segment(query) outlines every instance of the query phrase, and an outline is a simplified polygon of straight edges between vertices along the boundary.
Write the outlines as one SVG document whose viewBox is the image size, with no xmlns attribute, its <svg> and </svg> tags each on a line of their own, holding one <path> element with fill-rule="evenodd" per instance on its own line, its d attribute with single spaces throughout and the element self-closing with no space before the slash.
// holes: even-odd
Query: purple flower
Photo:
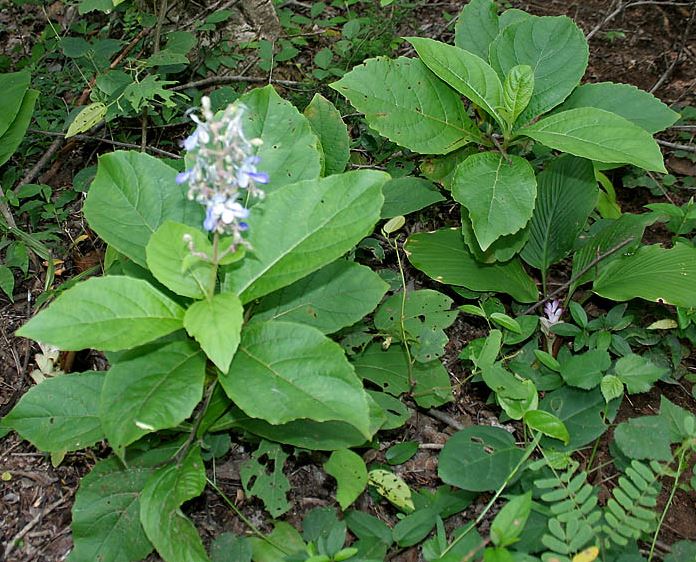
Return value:
<svg viewBox="0 0 696 562">
<path fill-rule="evenodd" d="M 549 325 L 553 325 L 558 323 L 563 313 L 563 309 L 560 305 L 561 301 L 557 299 L 555 299 L 546 303 L 544 307 L 544 312 L 548 321 Z"/>
<path fill-rule="evenodd" d="M 269 180 L 268 174 L 262 172 L 258 172 L 256 166 L 260 160 L 259 156 L 253 155 L 245 158 L 237 171 L 236 178 L 239 187 L 246 189 L 249 185 L 251 179 L 252 180 L 257 183 L 263 184 L 267 184 Z"/>
<path fill-rule="evenodd" d="M 187 182 L 191 174 L 191 170 L 186 170 L 177 174 L 176 179 L 175 178 L 176 183 L 180 185 Z"/>
</svg>

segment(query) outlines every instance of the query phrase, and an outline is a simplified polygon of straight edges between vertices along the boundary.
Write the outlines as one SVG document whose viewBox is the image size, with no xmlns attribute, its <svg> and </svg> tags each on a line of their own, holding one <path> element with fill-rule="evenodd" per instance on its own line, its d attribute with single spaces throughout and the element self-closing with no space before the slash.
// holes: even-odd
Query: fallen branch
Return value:
<svg viewBox="0 0 696 562">
<path fill-rule="evenodd" d="M 13 550 L 18 542 L 33 528 L 38 524 L 41 519 L 66 502 L 66 498 L 62 498 L 50 505 L 39 513 L 28 523 L 8 542 L 4 552 L 4 558 L 6 559 Z"/>
<path fill-rule="evenodd" d="M 696 152 L 696 145 L 688 145 L 676 143 L 671 142 L 658 139 L 655 139 L 657 143 L 663 146 L 677 150 L 681 150 L 691 152 Z"/>
<path fill-rule="evenodd" d="M 227 75 L 223 76 L 214 76 L 199 80 L 180 85 L 170 88 L 170 91 L 180 91 L 191 88 L 197 88 L 216 85 L 239 82 L 260 83 L 268 83 L 268 77 L 253 77 L 237 75 Z M 308 83 L 290 80 L 273 79 L 271 82 L 281 85 L 290 86 L 306 85 Z"/>
</svg>

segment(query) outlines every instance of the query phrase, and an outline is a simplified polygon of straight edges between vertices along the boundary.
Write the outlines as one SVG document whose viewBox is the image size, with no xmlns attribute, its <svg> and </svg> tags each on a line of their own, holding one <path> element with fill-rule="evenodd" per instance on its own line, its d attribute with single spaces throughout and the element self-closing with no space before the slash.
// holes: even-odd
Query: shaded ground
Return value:
<svg viewBox="0 0 696 562">
<path fill-rule="evenodd" d="M 608 80 L 631 83 L 649 91 L 658 84 L 655 94 L 668 103 L 696 105 L 696 24 L 689 28 L 695 10 L 686 3 L 666 6 L 647 4 L 628 8 L 606 23 L 605 19 L 618 3 L 600 0 L 570 2 L 537 0 L 510 4 L 539 15 L 569 14 L 588 34 L 605 22 L 592 36 L 588 82 Z M 50 460 L 13 434 L 0 441 L 0 560 L 7 549 L 7 561 L 63 561 L 70 549 L 70 506 L 80 478 L 107 451 L 98 449 L 68 455 L 58 468 L 52 468 Z M 460 383 L 467 376 L 456 356 L 466 342 L 484 334 L 482 327 L 460 318 L 450 331 L 451 340 L 445 362 L 455 381 L 456 402 L 444 409 L 455 423 L 445 423 L 420 411 L 407 426 L 382 438 L 382 451 L 395 442 L 413 439 L 428 445 L 413 460 L 398 468 L 408 483 L 419 486 L 436 485 L 437 446 L 443 444 L 457 423 L 465 426 L 496 416 L 484 403 L 485 397 L 478 389 Z M 33 312 L 33 300 L 43 288 L 45 268 L 38 260 L 29 266 L 34 275 L 18 291 L 15 304 L 0 295 L 0 414 L 4 415 L 33 382 L 28 375 L 36 350 L 28 342 L 14 338 L 12 334 Z M 332 505 L 332 483 L 318 467 L 317 458 L 305 456 L 291 460 L 287 471 L 293 485 L 291 499 L 295 507 L 289 514 L 290 521 L 298 523 L 303 512 L 318 505 Z M 187 507 L 206 541 L 224 531 L 247 531 L 216 494 L 207 491 Z M 447 40 L 454 26 L 442 17 L 442 13 L 456 14 L 461 7 L 458 1 L 425 4 L 404 26 L 403 35 L 414 34 Z M 258 503 L 242 500 L 237 467 L 249 454 L 238 448 L 215 466 L 215 476 L 229 497 L 235 498 L 248 516 L 262 528 L 266 528 L 266 516 Z M 663 527 L 661 541 L 668 545 L 683 538 L 696 540 L 696 498 L 679 492 Z M 693 412 L 696 408 L 687 388 L 660 385 L 647 394 L 623 403 L 619 419 L 657 412 L 661 393 Z M 32 34 L 44 27 L 40 11 L 25 7 L 0 12 L 0 24 L 17 23 L 17 34 L 0 35 L 0 48 L 8 50 L 18 42 L 29 50 Z M 74 171 L 88 164 L 95 151 L 76 143 L 56 156 L 55 165 L 49 166 L 42 179 L 57 188 L 70 184 Z M 87 269 L 99 256 L 89 242 L 75 246 L 65 258 L 66 277 Z M 619 196 L 625 208 L 636 209 L 655 198 L 645 190 L 622 190 Z M 67 224 L 66 239 L 84 230 L 77 205 Z M 695 173 L 689 162 L 672 156 L 666 161 L 675 174 Z M 365 494 L 359 507 L 390 520 L 390 510 L 373 503 Z M 418 549 L 410 549 L 393 558 L 404 562 L 418 560 Z M 464 514 L 468 517 L 478 512 L 487 498 L 483 497 Z M 687 200 L 691 193 L 681 192 L 669 194 L 677 201 Z M 613 478 L 613 474 L 599 472 L 598 481 Z M 598 460 L 607 459 L 608 451 L 600 449 Z M 20 539 L 10 553 L 9 539 Z M 653 234 L 658 242 L 666 233 L 658 231 Z M 412 272 L 416 285 L 423 279 Z M 674 137 L 663 135 L 663 140 L 674 141 Z M 371 452 L 377 459 L 383 453 Z M 298 1 L 297 10 L 305 10 Z"/>
</svg>

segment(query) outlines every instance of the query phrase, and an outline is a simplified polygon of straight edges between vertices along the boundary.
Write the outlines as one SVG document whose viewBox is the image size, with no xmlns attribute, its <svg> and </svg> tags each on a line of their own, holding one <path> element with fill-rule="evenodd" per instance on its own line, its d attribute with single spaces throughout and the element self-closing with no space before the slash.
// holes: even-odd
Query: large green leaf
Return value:
<svg viewBox="0 0 696 562">
<path fill-rule="evenodd" d="M 323 175 L 327 176 L 343 172 L 350 158 L 350 140 L 347 128 L 339 112 L 332 103 L 317 92 L 305 109 L 304 114 L 313 130 L 319 138 L 324 158 L 323 169 Z"/>
<path fill-rule="evenodd" d="M 513 67 L 520 65 L 529 65 L 534 71 L 534 92 L 528 105 L 519 118 L 519 123 L 525 123 L 561 103 L 579 83 L 587 66 L 589 50 L 583 33 L 570 18 L 563 16 L 557 17 L 532 17 L 524 19 L 503 29 L 490 46 L 490 63 L 503 79 Z"/>
<path fill-rule="evenodd" d="M 537 299 L 537 289 L 535 283 L 524 270 L 519 260 L 512 260 L 503 264 L 484 264 L 477 262 L 466 246 L 460 231 L 455 228 L 447 228 L 432 232 L 424 232 L 411 235 L 406 242 L 405 249 L 410 263 L 437 281 L 448 284 L 462 286 L 475 291 L 492 291 L 507 293 L 520 302 L 531 302 Z"/>
<path fill-rule="evenodd" d="M 213 264 L 202 259 L 193 259 L 192 252 L 212 256 L 212 245 L 205 234 L 198 228 L 171 221 L 165 221 L 151 237 L 146 247 L 147 266 L 157 280 L 171 290 L 180 295 L 198 299 L 203 298 L 207 293 L 211 278 Z"/>
<path fill-rule="evenodd" d="M 206 479 L 205 470 L 198 445 L 192 448 L 181 463 L 168 465 L 157 470 L 148 481 L 143 491 L 140 502 L 140 519 L 148 538 L 166 562 L 208 562 L 208 557 L 193 523 L 181 512 L 180 507 L 183 503 L 198 496 L 204 490 Z"/>
<path fill-rule="evenodd" d="M 184 318 L 184 326 L 187 331 L 200 345 L 203 350 L 210 359 L 222 372 L 226 372 L 238 347 L 243 320 L 243 308 L 238 296 L 234 293 L 227 293 L 215 294 L 211 299 L 206 299 L 193 303 L 186 311 Z"/>
<path fill-rule="evenodd" d="M 104 382 L 104 373 L 89 372 L 51 377 L 29 390 L 7 416 L 2 419 L 3 426 L 10 427 L 42 451 L 51 452 L 71 451 L 86 448 L 103 439 L 104 435 L 98 415 L 98 398 Z"/>
<path fill-rule="evenodd" d="M 344 327 L 350 326 L 374 310 L 388 289 L 388 285 L 375 273 L 369 268 L 356 263 L 342 260 L 337 261 L 279 291 L 273 293 L 264 298 L 255 310 L 254 320 L 274 320 L 279 319 L 313 326 L 326 334 L 333 333 Z"/>
<path fill-rule="evenodd" d="M 248 415 L 265 420 L 272 424 L 280 424 L 299 419 L 309 419 L 317 421 L 344 421 L 358 429 L 366 438 L 370 437 L 368 406 L 366 395 L 359 380 L 339 345 L 327 338 L 317 328 L 289 322 L 270 321 L 253 323 L 242 331 L 242 340 L 228 373 L 221 376 L 219 380 L 230 398 Z"/>
<path fill-rule="evenodd" d="M 142 152 L 117 151 L 100 157 L 96 176 L 89 190 L 84 207 L 84 214 L 91 228 L 107 243 L 140 265 L 146 268 L 146 256 L 145 249 L 151 236 L 164 221 L 168 220 L 198 226 L 203 222 L 202 206 L 187 199 L 184 187 L 175 183 L 176 170 L 157 159 Z"/>
<path fill-rule="evenodd" d="M 632 164 L 647 170 L 666 173 L 660 148 L 648 132 L 620 116 L 601 109 L 587 107 L 574 109 L 550 115 L 534 124 L 518 131 L 520 135 L 528 136 L 549 147 L 592 160 L 611 163 Z"/>
<path fill-rule="evenodd" d="M 538 194 L 536 204 L 529 227 L 529 239 L 520 256 L 532 266 L 545 271 L 553 264 L 566 257 L 572 249 L 597 201 L 598 191 L 593 167 L 590 161 L 568 155 L 564 155 L 551 163 L 538 177 Z"/>
<path fill-rule="evenodd" d="M 31 75 L 27 70 L 18 72 L 0 74 L 0 89 L 3 93 L 3 102 L 0 108 L 0 137 L 2 137 L 17 117 L 30 84 Z"/>
<path fill-rule="evenodd" d="M 245 136 L 249 138 L 260 138 L 264 143 L 257 149 L 257 154 L 260 158 L 259 169 L 269 175 L 269 182 L 263 189 L 268 192 L 275 191 L 280 187 L 300 181 L 318 178 L 321 172 L 321 156 L 319 139 L 312 129 L 308 120 L 289 102 L 280 98 L 273 86 L 269 85 L 263 88 L 255 89 L 238 98 L 248 109 L 243 118 Z"/>
<path fill-rule="evenodd" d="M 496 3 L 491 0 L 471 0 L 461 11 L 455 26 L 455 45 L 488 61 L 489 47 L 490 43 L 495 39 L 499 31 L 499 26 Z"/>
<path fill-rule="evenodd" d="M 418 59 L 399 58 L 395 60 L 380 57 L 363 62 L 331 86 L 347 98 L 355 108 L 364 113 L 369 125 L 381 134 L 400 145 L 422 154 L 446 154 L 470 142 L 478 140 L 480 136 L 473 121 L 469 118 L 458 94 L 444 84 Z"/>
<path fill-rule="evenodd" d="M 608 82 L 590 84 L 584 84 L 575 89 L 572 93 L 558 109 L 560 111 L 584 107 L 593 107 L 605 110 L 619 115 L 630 121 L 652 134 L 659 132 L 674 124 L 680 117 L 678 113 L 674 111 L 653 95 L 632 85 Z"/>
<path fill-rule="evenodd" d="M 381 218 L 391 218 L 400 215 L 406 215 L 424 208 L 445 199 L 433 183 L 425 179 L 410 176 L 391 179 L 383 186 L 383 194 L 385 198 L 381 213 Z"/>
<path fill-rule="evenodd" d="M 497 109 L 503 105 L 503 88 L 500 80 L 496 73 L 485 60 L 478 56 L 460 48 L 427 38 L 410 37 L 406 39 L 412 44 L 420 58 L 432 72 L 489 114 L 502 124 L 503 120 L 498 113 Z"/>
<path fill-rule="evenodd" d="M 532 216 L 536 197 L 536 180 L 533 169 L 527 160 L 518 156 L 506 156 L 496 152 L 485 152 L 470 156 L 456 168 L 452 183 L 452 194 L 455 200 L 467 208 L 470 220 L 481 250 L 485 251 L 496 240 L 502 236 L 512 234 L 522 229 Z"/>
<path fill-rule="evenodd" d="M 134 458 L 129 458 L 127 466 L 114 456 L 99 461 L 81 481 L 72 510 L 72 536 L 74 547 L 68 558 L 68 562 L 130 562 L 144 559 L 153 549 L 140 523 L 140 496 L 147 481 L 156 469 L 156 465 L 166 460 L 176 452 L 176 448 L 171 446 L 150 450 Z"/>
<path fill-rule="evenodd" d="M 683 244 L 677 244 L 673 249 L 665 249 L 658 245 L 640 247 L 634 254 L 624 256 L 613 261 L 600 274 L 594 283 L 593 289 L 597 294 L 613 300 L 624 301 L 637 297 L 652 301 L 690 308 L 696 306 L 696 248 Z"/>
<path fill-rule="evenodd" d="M 237 292 L 245 303 L 288 285 L 340 257 L 369 233 L 379 217 L 383 201 L 381 189 L 390 176 L 382 172 L 361 170 L 310 181 L 300 182 L 270 194 L 263 203 L 254 207 L 249 218 L 249 239 L 254 251 L 244 259 L 238 267 L 228 273 L 225 279 L 225 289 Z"/>
<path fill-rule="evenodd" d="M 101 394 L 99 412 L 102 426 L 111 446 L 121 457 L 124 448 L 146 434 L 162 429 L 174 427 L 190 416 L 194 408 L 202 398 L 205 374 L 205 358 L 195 344 L 189 341 L 178 341 L 163 346 L 153 345 L 125 354 L 109 369 Z"/>
<path fill-rule="evenodd" d="M 64 292 L 46 309 L 42 311 L 17 331 L 17 335 L 53 345 L 62 350 L 78 350 L 92 348 L 107 351 L 116 351 L 147 343 L 182 328 L 184 310 L 145 281 L 124 276 L 107 276 L 88 279 L 79 283 Z"/>
<path fill-rule="evenodd" d="M 462 228 L 461 232 L 465 243 L 469 250 L 477 261 L 483 263 L 505 262 L 513 258 L 523 248 L 527 241 L 529 236 L 529 232 L 528 225 L 522 229 L 513 234 L 501 236 L 492 243 L 484 252 L 481 248 L 475 234 L 468 210 L 463 206 L 460 207 Z"/>
<path fill-rule="evenodd" d="M 17 113 L 15 118 L 0 139 L 0 166 L 7 162 L 17 149 L 22 141 L 32 117 L 35 104 L 40 92 L 36 90 L 28 90 L 22 99 L 21 105 Z"/>
</svg>

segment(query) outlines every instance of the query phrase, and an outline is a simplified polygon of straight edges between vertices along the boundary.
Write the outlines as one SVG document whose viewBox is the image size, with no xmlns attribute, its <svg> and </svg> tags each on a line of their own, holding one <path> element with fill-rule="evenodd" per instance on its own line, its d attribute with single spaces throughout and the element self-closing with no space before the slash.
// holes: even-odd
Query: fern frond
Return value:
<svg viewBox="0 0 696 562">
<path fill-rule="evenodd" d="M 642 535 L 654 532 L 657 522 L 658 514 L 654 509 L 657 503 L 657 497 L 660 491 L 659 479 L 663 471 L 661 466 L 657 463 L 653 463 L 651 467 L 638 461 L 634 460 L 626 470 L 624 475 L 619 478 L 617 487 L 612 491 L 612 498 L 608 500 L 605 512 L 605 525 L 602 526 L 602 530 L 610 540 L 620 546 L 625 546 L 629 540 L 638 540 Z"/>
</svg>

